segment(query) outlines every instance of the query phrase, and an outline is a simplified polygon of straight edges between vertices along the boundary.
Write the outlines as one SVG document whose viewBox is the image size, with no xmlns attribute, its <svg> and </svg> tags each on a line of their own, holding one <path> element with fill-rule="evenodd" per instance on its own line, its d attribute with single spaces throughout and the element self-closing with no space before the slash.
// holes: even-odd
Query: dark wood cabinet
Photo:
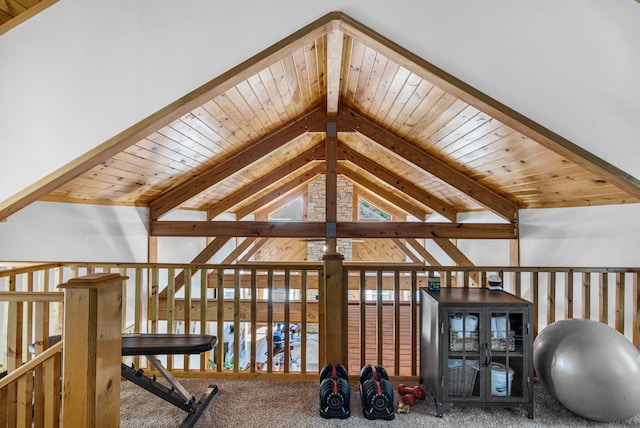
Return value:
<svg viewBox="0 0 640 428">
<path fill-rule="evenodd" d="M 437 415 L 441 417 L 444 411 L 454 406 L 465 407 L 518 407 L 524 409 L 528 417 L 533 418 L 533 362 L 532 353 L 533 343 L 532 330 L 533 316 L 531 303 L 504 291 L 493 291 L 482 288 L 443 288 L 436 291 L 420 288 L 420 371 L 422 380 L 434 395 Z"/>
</svg>

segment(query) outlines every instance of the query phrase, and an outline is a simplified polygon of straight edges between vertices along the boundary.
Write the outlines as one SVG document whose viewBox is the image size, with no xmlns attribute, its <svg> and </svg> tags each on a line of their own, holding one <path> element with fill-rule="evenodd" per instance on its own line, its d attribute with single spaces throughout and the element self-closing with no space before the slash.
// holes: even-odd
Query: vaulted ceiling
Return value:
<svg viewBox="0 0 640 428">
<path fill-rule="evenodd" d="M 0 3 L 0 35 L 10 30 L 58 1 L 59 0 L 2 0 Z"/>
<path fill-rule="evenodd" d="M 491 211 L 508 224 L 516 224 L 518 208 L 565 207 L 640 202 L 640 184 L 638 180 L 477 90 L 343 14 L 336 11 L 321 18 L 133 126 L 0 205 L 0 220 L 36 200 L 76 203 L 148 206 L 158 234 L 172 234 L 162 216 L 175 209 L 204 210 L 210 219 L 224 212 L 237 213 L 239 219 L 271 201 L 296 192 L 335 161 L 336 172 L 384 201 L 423 221 L 435 212 L 453 224 L 461 212 Z M 222 227 L 196 230 L 191 225 L 191 234 L 220 235 Z M 309 235 L 324 235 L 326 230 L 318 225 L 318 230 L 306 228 Z"/>
</svg>

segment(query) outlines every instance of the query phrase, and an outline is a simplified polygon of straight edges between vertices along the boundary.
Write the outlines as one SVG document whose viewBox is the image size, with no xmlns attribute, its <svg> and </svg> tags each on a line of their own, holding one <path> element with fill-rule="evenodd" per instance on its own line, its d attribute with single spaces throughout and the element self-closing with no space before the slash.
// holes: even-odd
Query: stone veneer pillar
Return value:
<svg viewBox="0 0 640 428">
<path fill-rule="evenodd" d="M 308 184 L 308 221 L 325 221 L 326 196 L 325 179 L 325 175 L 322 174 Z M 338 200 L 337 203 L 337 221 L 353 221 L 353 185 L 349 180 L 338 174 L 337 187 Z M 324 254 L 324 243 L 321 241 L 308 243 L 308 261 L 322 261 Z M 352 261 L 352 239 L 337 239 L 337 252 L 343 256 L 345 261 Z"/>
</svg>

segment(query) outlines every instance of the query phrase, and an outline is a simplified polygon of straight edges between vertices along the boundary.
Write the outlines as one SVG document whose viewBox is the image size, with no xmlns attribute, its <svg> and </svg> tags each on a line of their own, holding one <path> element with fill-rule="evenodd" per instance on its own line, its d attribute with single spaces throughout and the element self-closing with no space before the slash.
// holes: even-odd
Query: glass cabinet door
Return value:
<svg viewBox="0 0 640 428">
<path fill-rule="evenodd" d="M 524 398 L 527 393 L 528 374 L 525 369 L 525 351 L 524 347 L 527 330 L 525 314 L 519 311 L 511 311 L 490 310 L 486 321 L 489 325 L 488 359 L 481 360 L 487 369 L 486 377 L 489 390 L 489 397 L 498 399 L 499 397 L 510 398 Z"/>
<path fill-rule="evenodd" d="M 445 321 L 443 327 L 443 333 L 446 345 L 443 384 L 444 395 L 451 399 L 474 398 L 480 398 L 481 394 L 479 370 L 480 370 L 480 353 L 481 349 L 480 342 L 480 328 L 481 312 L 472 310 L 468 311 L 451 310 L 445 312 Z"/>
</svg>

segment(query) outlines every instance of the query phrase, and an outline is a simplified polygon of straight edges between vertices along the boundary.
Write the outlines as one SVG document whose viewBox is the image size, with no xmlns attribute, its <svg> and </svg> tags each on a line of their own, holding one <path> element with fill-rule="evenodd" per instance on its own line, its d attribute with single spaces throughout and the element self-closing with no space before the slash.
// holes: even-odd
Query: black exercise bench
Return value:
<svg viewBox="0 0 640 428">
<path fill-rule="evenodd" d="M 168 402 L 187 412 L 187 416 L 179 427 L 193 427 L 219 389 L 216 385 L 210 385 L 204 395 L 198 400 L 185 389 L 158 360 L 157 355 L 198 354 L 211 350 L 217 343 L 217 337 L 209 335 L 170 334 L 123 334 L 122 339 L 122 356 L 137 356 L 144 355 L 150 363 L 164 378 L 170 384 L 170 388 L 157 382 L 155 375 L 151 377 L 146 376 L 143 371 L 132 366 L 121 363 L 121 376 Z"/>
<path fill-rule="evenodd" d="M 185 389 L 157 359 L 157 355 L 172 355 L 199 354 L 210 350 L 217 345 L 217 336 L 194 334 L 143 334 L 122 334 L 122 356 L 145 356 L 152 366 L 161 374 L 171 387 L 167 387 L 157 382 L 156 376 L 149 377 L 144 374 L 143 370 L 121 363 L 121 376 L 168 402 L 187 412 L 187 416 L 180 426 L 182 428 L 193 427 L 219 389 L 216 385 L 210 385 L 204 395 L 198 400 Z M 49 344 L 53 345 L 61 340 L 61 335 L 49 336 Z M 32 343 L 29 347 L 30 353 L 35 353 L 35 347 Z M 6 372 L 0 373 L 0 378 L 5 376 Z"/>
</svg>

